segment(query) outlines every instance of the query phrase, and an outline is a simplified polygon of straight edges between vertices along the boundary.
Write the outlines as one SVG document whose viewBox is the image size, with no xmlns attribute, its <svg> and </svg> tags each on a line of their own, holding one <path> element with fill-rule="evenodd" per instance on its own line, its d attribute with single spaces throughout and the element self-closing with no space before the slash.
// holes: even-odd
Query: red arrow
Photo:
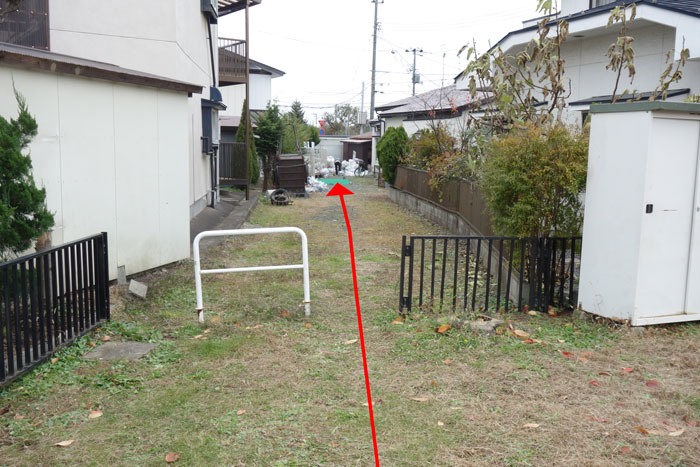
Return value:
<svg viewBox="0 0 700 467">
<path fill-rule="evenodd" d="M 378 450 L 374 419 L 369 377 L 364 339 L 361 313 L 358 290 L 358 284 L 356 270 L 352 233 L 345 202 L 344 196 L 355 194 L 340 184 L 335 185 L 326 196 L 339 196 L 343 210 L 348 234 L 352 271 L 353 284 L 359 331 L 365 379 L 369 410 L 375 460 L 377 467 L 379 466 Z"/>
</svg>

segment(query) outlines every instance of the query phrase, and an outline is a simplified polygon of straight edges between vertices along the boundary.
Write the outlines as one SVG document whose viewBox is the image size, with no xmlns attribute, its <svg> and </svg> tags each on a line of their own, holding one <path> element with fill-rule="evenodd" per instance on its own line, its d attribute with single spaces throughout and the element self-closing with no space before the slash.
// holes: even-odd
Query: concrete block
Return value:
<svg viewBox="0 0 700 467">
<path fill-rule="evenodd" d="M 117 273 L 118 271 L 117 277 L 117 281 L 118 285 L 126 285 L 127 283 L 126 273 L 125 270 L 125 266 L 118 266 Z"/>
<path fill-rule="evenodd" d="M 148 287 L 144 284 L 139 282 L 132 279 L 129 285 L 129 292 L 135 295 L 140 298 L 145 300 L 146 298 Z"/>
</svg>

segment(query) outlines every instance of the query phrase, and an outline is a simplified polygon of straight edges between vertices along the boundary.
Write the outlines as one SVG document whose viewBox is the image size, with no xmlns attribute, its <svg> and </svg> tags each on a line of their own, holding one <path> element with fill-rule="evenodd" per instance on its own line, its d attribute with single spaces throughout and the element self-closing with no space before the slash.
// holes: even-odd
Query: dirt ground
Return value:
<svg viewBox="0 0 700 467">
<path fill-rule="evenodd" d="M 260 226 L 298 226 L 308 233 L 311 263 L 312 317 L 303 316 L 301 272 L 283 271 L 211 276 L 204 279 L 205 324 L 195 322 L 193 265 L 189 260 L 143 277 L 150 287 L 147 301 L 141 301 L 114 290 L 115 311 L 111 322 L 0 392 L 0 465 L 110 464 L 123 465 L 163 465 L 168 453 L 177 453 L 178 464 L 251 466 L 372 465 L 374 460 L 354 302 L 346 229 L 339 200 L 315 194 L 288 207 L 258 206 L 250 222 Z M 359 288 L 381 466 L 643 465 L 648 466 L 700 466 L 700 324 L 658 327 L 639 333 L 609 323 L 574 319 L 569 312 L 557 316 L 517 314 L 501 315 L 507 324 L 490 337 L 459 327 L 440 334 L 435 329 L 453 319 L 452 315 L 415 314 L 402 321 L 397 320 L 401 235 L 443 233 L 440 228 L 390 202 L 384 190 L 374 186 L 369 176 L 348 186 L 357 194 L 346 198 L 355 242 Z M 292 235 L 229 240 L 203 255 L 204 268 L 282 264 L 300 260 L 299 241 Z M 128 340 L 158 343 L 158 349 L 139 362 L 91 362 L 81 356 L 107 336 L 113 341 Z M 527 343 L 511 333 L 515 330 L 526 331 L 533 342 Z M 54 444 L 74 440 L 65 448 Z"/>
</svg>

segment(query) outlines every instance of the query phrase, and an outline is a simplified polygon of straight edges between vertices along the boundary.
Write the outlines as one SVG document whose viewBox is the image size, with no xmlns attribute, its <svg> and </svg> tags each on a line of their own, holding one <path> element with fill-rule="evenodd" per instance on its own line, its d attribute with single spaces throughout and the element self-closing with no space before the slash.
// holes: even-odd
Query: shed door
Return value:
<svg viewBox="0 0 700 467">
<path fill-rule="evenodd" d="M 647 165 L 644 206 L 639 206 L 643 216 L 642 221 L 637 299 L 637 318 L 644 318 L 685 313 L 688 298 L 689 274 L 689 262 L 695 205 L 695 188 L 698 164 L 698 141 L 700 137 L 700 122 L 691 120 L 655 118 L 653 123 L 650 148 Z"/>
</svg>

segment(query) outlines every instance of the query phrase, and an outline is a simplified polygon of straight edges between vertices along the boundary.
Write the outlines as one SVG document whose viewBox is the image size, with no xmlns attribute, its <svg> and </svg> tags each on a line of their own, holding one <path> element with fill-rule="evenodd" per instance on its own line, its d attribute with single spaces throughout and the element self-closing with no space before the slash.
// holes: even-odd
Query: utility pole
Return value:
<svg viewBox="0 0 700 467">
<path fill-rule="evenodd" d="M 375 103 L 376 81 L 376 57 L 377 43 L 378 21 L 378 6 L 380 3 L 384 4 L 384 0 L 371 0 L 375 5 L 374 27 L 373 42 L 373 52 L 372 65 L 371 86 L 370 109 L 370 119 L 374 119 Z"/>
<path fill-rule="evenodd" d="M 419 48 L 414 48 L 412 49 L 406 49 L 406 52 L 412 52 L 413 54 L 413 64 L 412 73 L 413 71 L 412 80 L 413 88 L 412 95 L 415 96 L 415 87 L 418 80 L 418 76 L 416 72 L 416 59 L 417 53 L 423 53 L 423 50 Z"/>
<path fill-rule="evenodd" d="M 364 117 L 364 101 L 365 87 L 365 83 L 363 80 L 362 84 L 361 103 L 361 105 L 359 117 L 359 122 L 357 122 L 361 124 L 361 133 L 364 133 L 364 124 L 365 126 Z"/>
</svg>

